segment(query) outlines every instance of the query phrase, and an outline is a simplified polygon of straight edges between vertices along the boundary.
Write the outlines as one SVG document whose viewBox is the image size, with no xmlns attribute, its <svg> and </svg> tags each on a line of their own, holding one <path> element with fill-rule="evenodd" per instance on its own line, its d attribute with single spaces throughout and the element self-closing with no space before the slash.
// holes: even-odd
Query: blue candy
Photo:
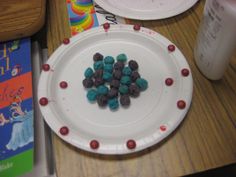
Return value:
<svg viewBox="0 0 236 177">
<path fill-rule="evenodd" d="M 94 70 L 96 70 L 103 69 L 104 65 L 103 61 L 98 61 L 93 64 Z"/>
<path fill-rule="evenodd" d="M 92 67 L 91 69 L 90 67 L 86 69 L 84 73 L 85 78 L 91 78 L 92 77 L 94 73 Z"/>
<path fill-rule="evenodd" d="M 95 101 L 97 97 L 97 91 L 94 89 L 90 89 L 87 93 L 87 99 L 92 102 L 93 101 Z"/>
<path fill-rule="evenodd" d="M 97 92 L 98 94 L 102 95 L 106 95 L 107 94 L 109 90 L 108 87 L 107 87 L 104 85 L 100 85 L 99 87 L 98 85 Z"/>
<path fill-rule="evenodd" d="M 131 68 L 127 66 L 125 67 L 124 67 L 122 71 L 123 75 L 130 76 L 132 72 Z"/>
<path fill-rule="evenodd" d="M 127 60 L 127 56 L 124 54 L 119 54 L 116 59 L 118 60 L 116 61 L 126 62 Z"/>
<path fill-rule="evenodd" d="M 121 85 L 119 88 L 120 95 L 121 94 L 127 94 L 129 90 L 128 88 L 129 87 L 125 85 Z"/>
<path fill-rule="evenodd" d="M 112 73 L 113 69 L 113 65 L 111 64 L 105 64 L 104 67 L 104 71 L 107 72 Z"/>
<path fill-rule="evenodd" d="M 110 81 L 112 80 L 112 74 L 108 72 L 104 72 L 103 74 L 103 78 L 104 80 L 109 82 Z"/>
<path fill-rule="evenodd" d="M 138 78 L 136 81 L 137 86 L 139 87 L 141 91 L 143 91 L 147 89 L 148 85 L 148 84 L 147 80 L 146 80 L 142 78 Z"/>
<path fill-rule="evenodd" d="M 106 56 L 104 59 L 104 63 L 107 64 L 113 64 L 115 60 L 114 59 L 112 56 Z"/>
<path fill-rule="evenodd" d="M 119 103 L 117 98 L 113 98 L 113 99 L 108 100 L 108 105 L 111 110 L 115 110 L 119 107 Z"/>
<path fill-rule="evenodd" d="M 128 76 L 122 76 L 120 82 L 122 84 L 126 85 L 130 85 L 131 83 L 131 78 Z"/>
</svg>

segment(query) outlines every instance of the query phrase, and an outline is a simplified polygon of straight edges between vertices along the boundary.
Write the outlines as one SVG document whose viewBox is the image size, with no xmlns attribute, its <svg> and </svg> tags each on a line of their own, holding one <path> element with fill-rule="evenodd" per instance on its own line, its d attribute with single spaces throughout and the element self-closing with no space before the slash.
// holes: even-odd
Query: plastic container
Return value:
<svg viewBox="0 0 236 177">
<path fill-rule="evenodd" d="M 221 79 L 236 48 L 236 0 L 207 0 L 205 6 L 204 11 L 204 15 L 200 27 L 197 38 L 197 42 L 194 51 L 194 55 L 196 63 L 201 72 L 205 75 L 208 79 L 215 80 Z"/>
</svg>

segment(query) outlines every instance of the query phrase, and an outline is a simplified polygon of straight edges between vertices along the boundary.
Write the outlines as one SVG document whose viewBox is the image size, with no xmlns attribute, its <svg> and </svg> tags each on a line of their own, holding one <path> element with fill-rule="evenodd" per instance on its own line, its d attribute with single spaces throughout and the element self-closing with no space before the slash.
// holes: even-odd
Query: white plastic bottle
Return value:
<svg viewBox="0 0 236 177">
<path fill-rule="evenodd" d="M 197 42 L 194 51 L 194 55 L 196 63 L 201 72 L 208 78 L 212 80 L 216 80 L 221 79 L 229 63 L 229 61 L 235 51 L 236 47 L 236 0 L 207 0 L 205 5 L 203 18 L 200 27 L 197 38 Z"/>
</svg>

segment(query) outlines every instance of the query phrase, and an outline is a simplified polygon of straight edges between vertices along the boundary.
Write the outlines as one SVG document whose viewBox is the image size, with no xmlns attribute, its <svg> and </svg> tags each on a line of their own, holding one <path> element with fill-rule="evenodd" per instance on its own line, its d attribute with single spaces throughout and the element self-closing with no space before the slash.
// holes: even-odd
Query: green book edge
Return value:
<svg viewBox="0 0 236 177">
<path fill-rule="evenodd" d="M 32 149 L 30 150 L 28 150 L 20 154 L 14 156 L 5 160 L 0 161 L 0 176 L 3 177 L 14 177 L 22 175 L 27 172 L 30 172 L 33 168 L 33 156 L 34 154 Z"/>
</svg>

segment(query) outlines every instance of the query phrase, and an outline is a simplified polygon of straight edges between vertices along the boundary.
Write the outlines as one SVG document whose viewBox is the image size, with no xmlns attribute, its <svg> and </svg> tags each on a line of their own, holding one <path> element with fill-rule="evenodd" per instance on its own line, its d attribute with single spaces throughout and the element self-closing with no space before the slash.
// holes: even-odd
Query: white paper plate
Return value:
<svg viewBox="0 0 236 177">
<path fill-rule="evenodd" d="M 180 124 L 188 110 L 191 102 L 192 94 L 192 79 L 191 72 L 185 77 L 180 73 L 184 67 L 190 71 L 189 66 L 181 52 L 177 49 L 173 52 L 168 52 L 167 47 L 171 42 L 159 34 L 151 30 L 142 27 L 139 31 L 134 31 L 133 26 L 127 25 L 111 25 L 110 29 L 106 32 L 100 27 L 89 30 L 71 38 L 68 45 L 62 44 L 53 54 L 47 62 L 50 66 L 50 71 L 42 71 L 38 88 L 38 98 L 46 97 L 50 102 L 45 106 L 40 106 L 41 111 L 46 121 L 58 136 L 77 147 L 88 151 L 105 154 L 123 154 L 138 151 L 154 145 L 170 134 Z M 105 56 L 116 56 L 121 53 L 125 53 L 129 59 L 135 59 L 139 64 L 139 71 L 144 79 L 149 81 L 149 87 L 137 98 L 131 98 L 131 103 L 130 107 L 125 109 L 121 107 L 116 111 L 112 111 L 108 108 L 102 109 L 96 104 L 89 103 L 86 97 L 87 91 L 83 88 L 82 81 L 85 78 L 83 74 L 86 68 L 92 66 L 93 62 L 92 56 L 98 51 Z M 131 150 L 126 147 L 126 142 L 130 139 L 135 140 L 136 144 L 136 148 Z M 100 145 L 98 149 L 94 150 L 90 148 L 90 141 L 96 139 Z M 60 128 L 66 125 L 69 129 L 69 134 L 64 136 L 59 133 Z M 183 109 L 179 109 L 176 103 L 180 100 L 184 100 L 187 106 Z M 165 83 L 166 78 L 171 78 L 175 81 L 172 86 L 167 86 Z M 67 89 L 62 89 L 58 86 L 61 81 L 66 81 L 68 85 Z"/>
<path fill-rule="evenodd" d="M 143 20 L 153 20 L 162 19 L 174 16 L 179 14 L 187 10 L 193 6 L 198 0 L 94 0 L 97 4 L 107 11 L 119 16 L 132 19 Z"/>
</svg>

